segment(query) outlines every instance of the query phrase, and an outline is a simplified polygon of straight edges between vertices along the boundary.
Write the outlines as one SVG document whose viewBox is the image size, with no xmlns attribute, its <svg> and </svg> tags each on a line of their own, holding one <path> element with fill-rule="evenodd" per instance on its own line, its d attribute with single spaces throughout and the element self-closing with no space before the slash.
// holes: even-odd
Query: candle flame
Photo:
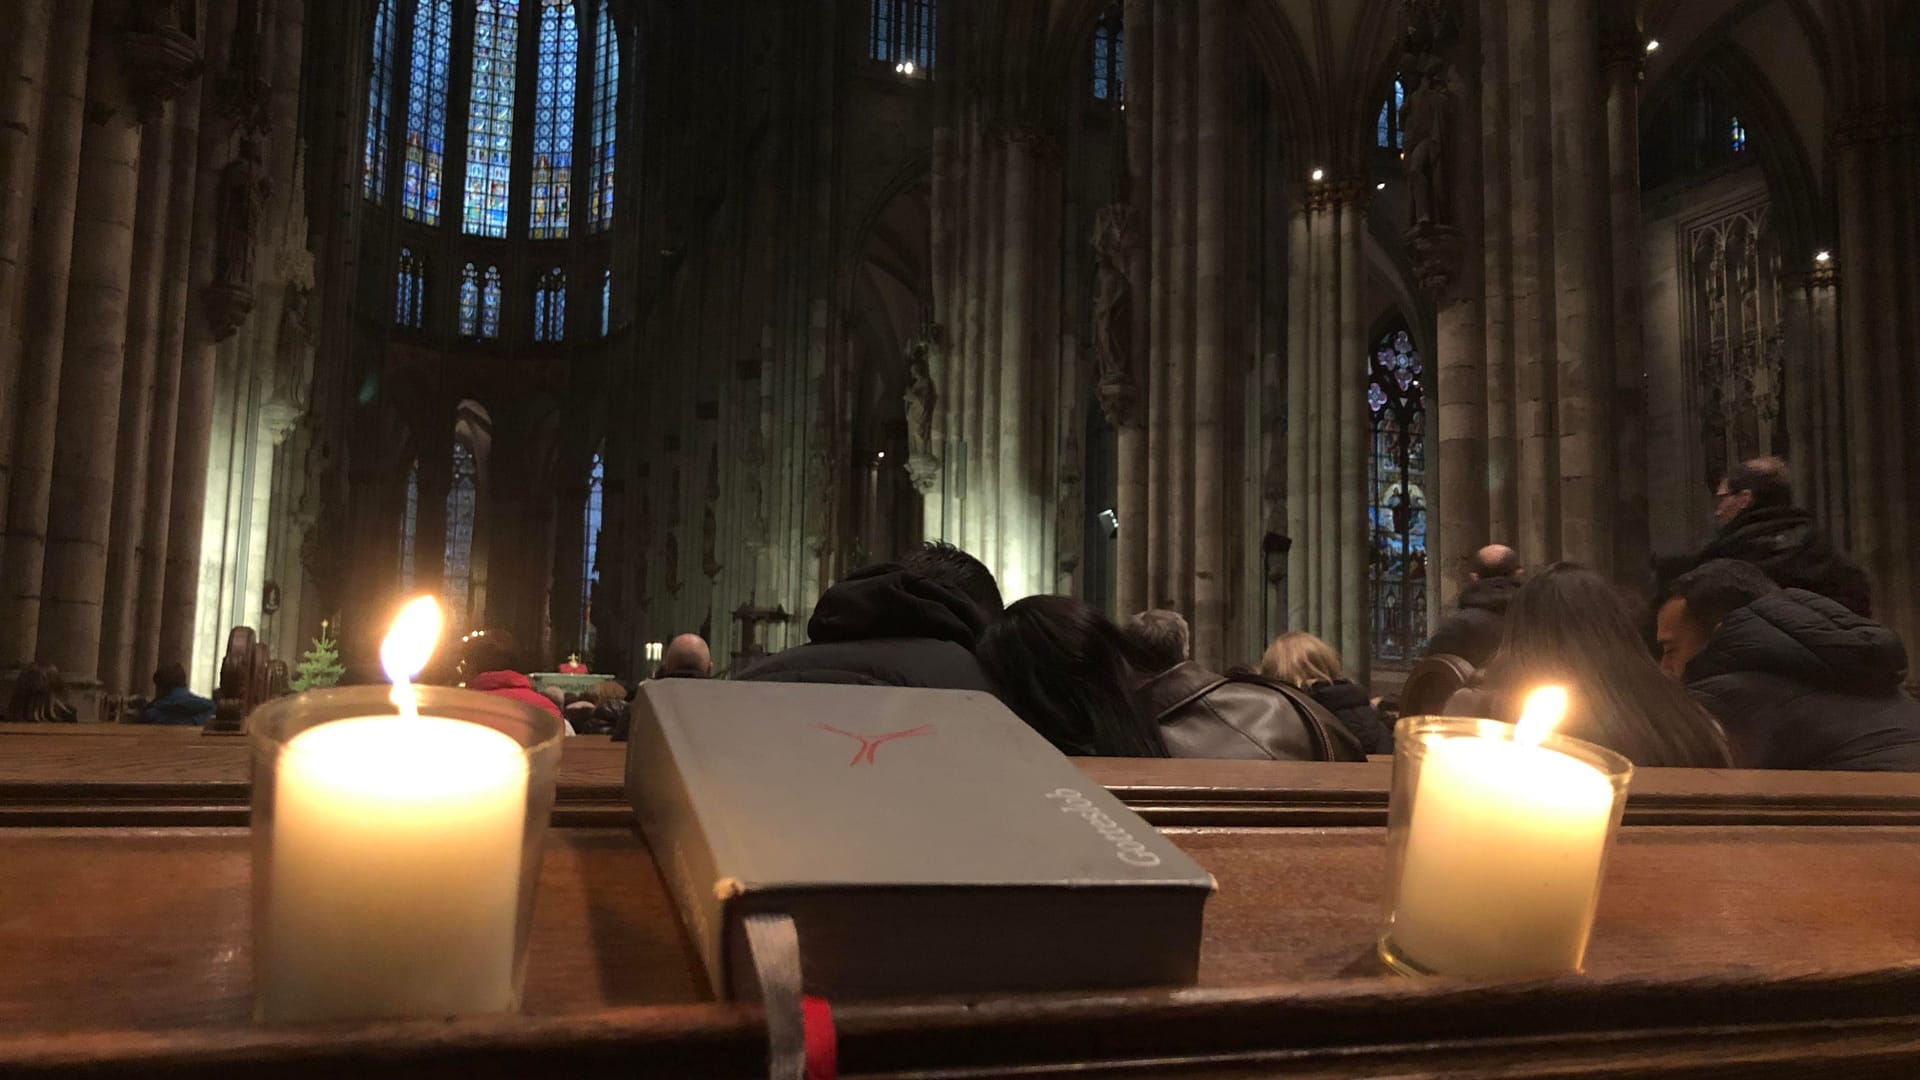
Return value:
<svg viewBox="0 0 1920 1080">
<path fill-rule="evenodd" d="M 405 604 L 396 617 L 381 646 L 381 661 L 386 675 L 393 684 L 391 699 L 405 717 L 417 715 L 411 682 L 424 668 L 440 638 L 443 622 L 441 610 L 432 596 L 420 596 Z"/>
<path fill-rule="evenodd" d="M 1564 686 L 1551 685 L 1540 687 L 1531 692 L 1525 701 L 1514 738 L 1517 743 L 1536 745 L 1559 725 L 1568 708 L 1568 692 Z"/>
</svg>

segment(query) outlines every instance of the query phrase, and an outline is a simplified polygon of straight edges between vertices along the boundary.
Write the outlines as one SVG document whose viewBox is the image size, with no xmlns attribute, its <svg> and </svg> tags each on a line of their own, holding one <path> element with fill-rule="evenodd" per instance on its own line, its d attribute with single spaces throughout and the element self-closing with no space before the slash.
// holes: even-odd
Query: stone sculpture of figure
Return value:
<svg viewBox="0 0 1920 1080">
<path fill-rule="evenodd" d="M 1443 65 L 1436 59 L 1430 59 L 1423 64 L 1421 83 L 1408 97 L 1401 114 L 1403 139 L 1406 150 L 1405 166 L 1413 221 L 1416 225 L 1445 224 L 1450 204 L 1447 171 L 1447 147 L 1450 140 L 1453 102 L 1445 85 Z"/>
<path fill-rule="evenodd" d="M 259 224 L 265 203 L 271 192 L 271 181 L 264 174 L 259 143 L 255 138 L 241 139 L 238 155 L 221 171 L 218 195 L 218 226 L 214 273 L 215 283 L 245 289 L 252 287 L 253 263 Z"/>
<path fill-rule="evenodd" d="M 1097 212 L 1093 242 L 1096 258 L 1093 304 L 1093 339 L 1101 383 L 1122 382 L 1130 378 L 1131 318 L 1131 284 L 1127 276 L 1128 251 L 1133 245 L 1133 209 L 1128 203 L 1118 203 L 1103 207 Z"/>
<path fill-rule="evenodd" d="M 932 450 L 932 416 L 936 391 L 927 360 L 924 344 L 917 340 L 908 357 L 909 368 L 906 388 L 903 395 L 906 415 L 910 458 L 931 456 Z"/>
</svg>

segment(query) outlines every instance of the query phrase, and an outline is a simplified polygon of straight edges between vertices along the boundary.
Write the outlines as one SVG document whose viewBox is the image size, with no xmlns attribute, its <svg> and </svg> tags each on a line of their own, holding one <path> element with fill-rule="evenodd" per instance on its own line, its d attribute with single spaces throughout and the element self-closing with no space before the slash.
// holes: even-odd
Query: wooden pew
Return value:
<svg viewBox="0 0 1920 1080">
<path fill-rule="evenodd" d="M 1586 976 L 1513 985 L 1387 977 L 1371 955 L 1381 901 L 1388 764 L 1084 760 L 1083 771 L 1118 792 L 1220 878 L 1208 911 L 1199 987 L 1180 990 L 1016 996 L 980 1001 L 844 1002 L 837 1007 L 843 1076 L 1037 1076 L 1071 1068 L 1075 1077 L 1432 1076 L 1915 1077 L 1920 1065 L 1920 776 L 1648 770 L 1638 778 L 1602 900 Z M 763 1038 L 752 1006 L 712 1003 L 646 850 L 627 823 L 619 786 L 623 747 L 588 738 L 569 739 L 540 891 L 523 1016 L 271 1031 L 249 1027 L 247 761 L 243 742 L 50 738 L 0 733 L 0 1075 L 70 1077 L 124 1069 L 152 1076 L 749 1076 L 762 1069 Z"/>
</svg>

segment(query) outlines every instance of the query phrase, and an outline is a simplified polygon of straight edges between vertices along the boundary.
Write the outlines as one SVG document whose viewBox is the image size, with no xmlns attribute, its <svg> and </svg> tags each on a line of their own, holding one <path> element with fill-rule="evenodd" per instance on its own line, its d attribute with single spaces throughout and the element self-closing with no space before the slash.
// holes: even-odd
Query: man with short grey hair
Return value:
<svg viewBox="0 0 1920 1080">
<path fill-rule="evenodd" d="M 1425 655 L 1456 655 L 1476 668 L 1484 667 L 1498 648 L 1504 628 L 1505 613 L 1524 576 L 1524 568 L 1517 552 L 1507 545 L 1494 543 L 1480 548 L 1469 562 L 1469 582 L 1458 597 L 1459 609 L 1442 620 L 1426 646 Z"/>
<path fill-rule="evenodd" d="M 674 637 L 665 651 L 664 658 L 656 673 L 655 678 L 690 678 L 703 679 L 712 677 L 712 662 L 709 648 L 705 640 L 697 634 L 687 633 Z"/>
<path fill-rule="evenodd" d="M 1190 629 L 1187 620 L 1178 612 L 1166 609 L 1150 609 L 1134 614 L 1122 630 L 1136 647 L 1149 675 L 1163 672 L 1189 659 L 1190 653 Z"/>
</svg>

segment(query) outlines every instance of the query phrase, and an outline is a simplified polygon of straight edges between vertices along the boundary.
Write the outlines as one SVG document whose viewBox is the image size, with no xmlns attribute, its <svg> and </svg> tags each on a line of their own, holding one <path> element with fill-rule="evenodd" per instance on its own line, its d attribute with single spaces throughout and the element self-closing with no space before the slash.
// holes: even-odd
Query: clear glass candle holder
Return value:
<svg viewBox="0 0 1920 1080">
<path fill-rule="evenodd" d="M 251 717 L 255 1019 L 266 1024 L 511 1012 L 519 1007 L 526 951 L 564 729 L 551 713 L 499 696 L 439 687 L 414 688 L 419 717 L 400 717 L 384 685 L 302 693 L 264 705 Z"/>
<path fill-rule="evenodd" d="M 1548 735 L 1535 745 L 1515 741 L 1515 726 L 1485 719 L 1419 716 L 1403 718 L 1396 727 L 1388 841 L 1388 910 L 1377 948 L 1384 961 L 1399 973 L 1484 977 L 1540 975 L 1581 971 L 1609 848 L 1620 821 L 1633 767 L 1619 754 L 1567 736 Z"/>
</svg>

